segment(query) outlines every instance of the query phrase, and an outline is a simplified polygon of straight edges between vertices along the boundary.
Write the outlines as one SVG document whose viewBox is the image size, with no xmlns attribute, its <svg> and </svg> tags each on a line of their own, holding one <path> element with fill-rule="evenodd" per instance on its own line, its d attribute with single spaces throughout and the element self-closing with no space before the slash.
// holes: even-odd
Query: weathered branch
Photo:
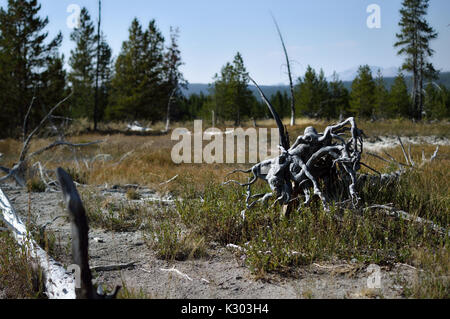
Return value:
<svg viewBox="0 0 450 319">
<path fill-rule="evenodd" d="M 23 129 L 23 141 L 25 141 L 27 130 L 27 126 L 28 118 L 31 112 L 31 110 L 33 106 L 34 102 L 36 98 L 34 95 L 33 97 L 30 104 L 26 114 L 24 118 Z"/>
<path fill-rule="evenodd" d="M 290 86 L 291 100 L 291 120 L 290 124 L 291 126 L 295 126 L 295 99 L 294 88 L 293 79 L 292 75 L 290 62 L 288 54 L 282 34 L 278 24 L 273 14 L 271 13 L 274 22 L 279 36 L 280 38 L 284 53 L 286 59 L 286 63 L 288 72 Z"/>
<path fill-rule="evenodd" d="M 92 142 L 76 144 L 64 141 L 56 141 L 43 148 L 40 149 L 30 154 L 28 157 L 29 158 L 39 155 L 46 151 L 50 150 L 59 146 L 79 147 L 85 147 L 99 144 L 104 142 L 104 140 L 100 140 Z"/>
<path fill-rule="evenodd" d="M 365 208 L 364 211 L 368 211 L 374 209 L 380 209 L 386 212 L 390 216 L 391 216 L 405 220 L 410 221 L 431 227 L 435 231 L 441 234 L 450 236 L 450 230 L 447 230 L 431 221 L 417 216 L 414 216 L 404 211 L 396 209 L 390 206 L 384 205 L 372 205 L 372 206 Z"/>
<path fill-rule="evenodd" d="M 104 141 L 99 141 L 88 143 L 76 144 L 65 141 L 64 133 L 59 130 L 58 129 L 59 139 L 45 147 L 38 150 L 28 155 L 32 138 L 37 134 L 47 121 L 51 121 L 53 112 L 73 95 L 73 92 L 54 106 L 44 117 L 35 129 L 26 137 L 26 129 L 27 121 L 35 98 L 33 98 L 24 120 L 23 135 L 23 144 L 17 164 L 13 168 L 9 169 L 2 167 L 0 169 L 7 174 L 7 175 L 0 178 L 0 183 L 10 178 L 14 178 L 19 186 L 24 187 L 26 183 L 26 173 L 29 159 L 51 149 L 61 146 L 68 146 L 73 148 L 78 147 L 83 147 L 98 144 Z M 41 177 L 46 184 L 45 177 L 44 179 L 41 173 Z M 42 168 L 39 169 L 42 173 Z"/>
<path fill-rule="evenodd" d="M 275 109 L 271 104 L 257 83 L 249 76 L 249 78 L 253 83 L 256 87 L 261 96 L 262 100 L 265 102 L 269 109 L 278 126 L 280 135 L 280 144 L 285 150 L 289 149 L 290 142 L 288 133 L 282 122 L 282 121 Z"/>
<path fill-rule="evenodd" d="M 177 179 L 179 176 L 180 175 L 177 175 L 168 180 L 159 184 L 161 186 L 166 185 Z"/>
<path fill-rule="evenodd" d="M 73 95 L 73 90 L 68 96 L 56 104 L 49 112 L 41 121 L 37 127 L 31 132 L 25 140 L 24 143 L 21 153 L 19 157 L 19 162 L 21 162 L 25 161 L 26 155 L 28 151 L 31 140 L 34 136 L 43 126 L 48 119 L 57 108 L 65 102 Z"/>
<path fill-rule="evenodd" d="M 413 165 L 410 162 L 405 150 L 403 143 L 400 137 L 399 136 L 397 137 L 399 142 L 401 146 L 402 151 L 406 161 L 407 165 Z"/>
</svg>

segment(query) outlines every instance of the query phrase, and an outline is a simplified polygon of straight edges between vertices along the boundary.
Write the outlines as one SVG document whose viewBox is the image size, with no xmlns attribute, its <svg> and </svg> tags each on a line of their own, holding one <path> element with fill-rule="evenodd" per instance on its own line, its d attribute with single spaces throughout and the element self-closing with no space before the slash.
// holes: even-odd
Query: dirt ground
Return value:
<svg viewBox="0 0 450 319">
<path fill-rule="evenodd" d="M 99 229 L 90 229 L 90 267 L 135 263 L 133 265 L 117 271 L 95 271 L 94 276 L 98 282 L 110 287 L 123 284 L 136 293 L 142 291 L 147 297 L 161 299 L 264 299 L 331 298 L 335 299 L 350 298 L 403 298 L 401 283 L 403 279 L 410 281 L 414 279 L 417 270 L 411 266 L 400 264 L 381 268 L 381 289 L 368 289 L 369 265 L 336 261 L 329 264 L 315 264 L 299 268 L 297 278 L 276 276 L 262 280 L 256 279 L 245 265 L 244 256 L 239 257 L 232 248 L 215 245 L 211 246 L 207 258 L 177 262 L 160 261 L 146 243 L 141 232 L 109 232 Z M 60 192 L 30 193 L 11 185 L 3 188 L 21 218 L 26 221 L 29 215 L 40 227 L 60 216 L 67 216 Z M 56 234 L 58 249 L 56 259 L 66 266 L 70 265 L 70 226 L 66 218 L 59 218 L 47 227 Z M 99 189 L 105 196 L 114 196 L 125 200 L 125 190 Z M 155 192 L 142 190 L 143 200 L 155 201 Z"/>
</svg>

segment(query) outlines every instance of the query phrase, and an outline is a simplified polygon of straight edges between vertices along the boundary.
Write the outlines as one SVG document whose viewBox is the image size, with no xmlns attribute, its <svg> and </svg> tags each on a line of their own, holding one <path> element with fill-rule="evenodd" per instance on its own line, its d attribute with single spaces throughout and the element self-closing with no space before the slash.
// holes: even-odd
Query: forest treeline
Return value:
<svg viewBox="0 0 450 319">
<path fill-rule="evenodd" d="M 214 75 L 209 94 L 196 94 L 185 96 L 182 89 L 188 85 L 180 69 L 183 64 L 178 42 L 180 34 L 179 29 L 170 27 L 169 39 L 165 38 L 154 18 L 144 25 L 136 18 L 130 23 L 128 39 L 123 42 L 120 52 L 115 57 L 106 37 L 95 25 L 94 20 L 86 8 L 81 9 L 79 23 L 70 36 L 73 46 L 68 58 L 59 52 L 63 38 L 61 32 L 51 39 L 47 30 L 49 19 L 40 15 L 41 6 L 37 0 L 8 0 L 7 6 L 0 8 L 0 127 L 0 137 L 19 136 L 38 123 L 53 106 L 72 93 L 69 99 L 60 107 L 55 115 L 70 119 L 86 118 L 97 127 L 98 122 L 146 120 L 153 122 L 164 121 L 168 117 L 173 121 L 185 121 L 199 118 L 210 119 L 213 112 L 217 122 L 232 121 L 237 125 L 246 120 L 252 119 L 256 120 L 269 117 L 266 108 L 249 88 L 249 79 L 243 57 L 239 52 Z M 423 5 L 418 17 L 425 15 L 428 4 L 428 0 L 403 0 L 401 32 L 397 35 L 399 54 L 405 55 L 405 63 L 399 71 L 392 86 L 388 89 L 381 73 L 373 74 L 368 65 L 361 66 L 350 90 L 346 88 L 336 74 L 328 82 L 322 70 L 317 71 L 308 65 L 305 74 L 296 80 L 294 91 L 296 116 L 335 118 L 351 115 L 375 119 L 399 117 L 421 119 L 441 119 L 450 117 L 450 90 L 436 83 L 437 73 L 427 59 L 433 54 L 428 42 L 438 36 L 423 20 L 421 25 L 424 29 L 411 33 L 407 15 L 417 14 L 417 5 Z M 280 91 L 270 97 L 272 103 L 282 117 L 289 117 L 291 96 L 288 92 Z M 408 83 L 403 71 L 412 72 L 412 89 L 408 90 Z M 420 43 L 414 42 L 417 36 L 421 32 Z"/>
</svg>

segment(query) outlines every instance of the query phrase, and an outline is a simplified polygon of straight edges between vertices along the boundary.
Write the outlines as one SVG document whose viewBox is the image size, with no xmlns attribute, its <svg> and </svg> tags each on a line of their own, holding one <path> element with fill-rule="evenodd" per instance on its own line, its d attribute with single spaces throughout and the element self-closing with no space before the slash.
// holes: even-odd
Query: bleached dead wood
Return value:
<svg viewBox="0 0 450 319">
<path fill-rule="evenodd" d="M 33 166 L 33 167 L 37 166 L 38 168 L 39 173 L 41 181 L 45 184 L 46 188 L 46 190 L 51 190 L 53 189 L 50 184 L 51 183 L 47 182 L 47 179 L 49 179 L 47 175 L 44 171 L 42 164 L 40 162 L 36 162 Z"/>
<path fill-rule="evenodd" d="M 158 185 L 162 186 L 168 184 L 177 179 L 179 175 L 177 175 L 173 177 L 167 181 L 163 182 Z"/>
<path fill-rule="evenodd" d="M 396 160 L 396 159 L 386 152 L 384 152 L 390 159 L 390 161 L 376 154 L 369 152 L 365 153 L 380 160 L 384 162 L 397 165 L 399 168 L 398 170 L 388 174 L 381 174 L 379 177 L 367 174 L 363 174 L 358 176 L 358 181 L 363 183 L 368 182 L 371 184 L 385 184 L 394 181 L 398 180 L 401 176 L 407 172 L 418 168 L 419 169 L 423 168 L 424 165 L 431 163 L 436 160 L 439 152 L 439 145 L 436 149 L 432 156 L 428 160 L 425 155 L 425 153 L 422 149 L 422 163 L 418 166 L 413 160 L 411 154 L 411 149 L 409 144 L 408 150 L 408 154 L 404 153 L 405 159 L 408 159 L 408 162 L 412 165 L 406 165 Z M 400 145 L 403 145 L 401 138 L 398 138 Z"/>
<path fill-rule="evenodd" d="M 120 164 L 127 158 L 134 153 L 134 150 L 131 151 L 125 154 L 121 157 L 117 163 L 113 164 L 113 166 L 118 166 Z"/>
<path fill-rule="evenodd" d="M 428 226 L 435 231 L 441 234 L 450 236 L 450 230 L 447 230 L 431 221 L 417 216 L 414 216 L 404 211 L 396 209 L 390 206 L 384 205 L 372 205 L 372 206 L 365 208 L 364 211 L 367 211 L 376 209 L 381 210 L 385 212 L 390 216 L 402 219 L 407 221 L 411 221 L 419 224 Z"/>
<path fill-rule="evenodd" d="M 29 154 L 30 145 L 32 140 L 39 132 L 47 122 L 51 120 L 54 112 L 73 95 L 73 91 L 65 98 L 59 102 L 47 113 L 36 127 L 27 136 L 27 124 L 29 115 L 33 106 L 34 98 L 32 100 L 26 115 L 25 115 L 23 127 L 23 145 L 17 163 L 11 169 L 0 167 L 7 175 L 0 178 L 0 183 L 1 183 L 13 177 L 19 186 L 24 187 L 26 183 L 28 166 L 30 159 L 44 152 L 60 146 L 68 146 L 72 148 L 83 147 L 98 144 L 104 141 L 97 141 L 89 143 L 77 144 L 66 141 L 63 132 L 58 130 L 59 139 L 40 149 Z"/>
<path fill-rule="evenodd" d="M 175 265 L 173 268 L 167 269 L 160 269 L 161 271 L 166 272 L 172 272 L 187 280 L 192 281 L 194 280 L 186 274 L 182 273 L 182 272 L 175 268 Z"/>
<path fill-rule="evenodd" d="M 172 91 L 169 98 L 167 106 L 167 109 L 166 122 L 165 129 L 161 132 L 164 133 L 168 133 L 170 129 L 171 113 L 171 106 L 175 95 L 178 90 L 178 86 L 176 86 Z"/>
<path fill-rule="evenodd" d="M 5 193 L 0 189 L 0 201 L 1 219 L 11 230 L 14 237 L 19 245 L 25 247 L 30 256 L 35 260 L 42 270 L 44 274 L 44 282 L 47 296 L 51 299 L 75 299 L 75 278 L 70 274 L 58 263 L 49 256 L 31 237 L 24 224 L 18 216 Z"/>
<path fill-rule="evenodd" d="M 299 200 L 303 196 L 305 200 L 302 205 L 310 204 L 311 200 L 311 191 L 321 199 L 324 209 L 329 210 L 330 198 L 337 204 L 350 201 L 355 209 L 358 205 L 360 200 L 358 194 L 359 187 L 367 182 L 371 185 L 389 183 L 396 180 L 410 169 L 416 169 L 416 164 L 412 159 L 410 147 L 408 155 L 401 139 L 397 137 L 402 149 L 406 164 L 399 162 L 386 152 L 383 152 L 391 159 L 389 161 L 376 154 L 369 154 L 388 163 L 395 163 L 400 168 L 395 172 L 388 174 L 383 174 L 361 161 L 364 147 L 363 141 L 364 133 L 357 127 L 355 119 L 351 117 L 334 125 L 328 126 L 323 133 L 318 133 L 314 127 L 307 127 L 302 136 L 298 136 L 292 147 L 287 130 L 276 111 L 255 81 L 249 77 L 256 87 L 278 126 L 280 137 L 280 147 L 281 153 L 278 157 L 261 162 L 247 170 L 236 170 L 228 175 L 240 172 L 254 174 L 246 184 L 233 180 L 229 180 L 223 184 L 235 183 L 247 189 L 246 208 L 251 209 L 258 201 L 264 203 L 276 194 L 276 200 L 271 207 L 280 202 L 283 206 L 282 215 L 288 215 L 294 202 Z M 259 179 L 266 181 L 273 192 L 269 193 L 252 195 L 251 186 Z M 378 175 L 357 174 L 362 166 L 366 167 Z M 439 146 L 429 161 L 424 160 L 421 166 L 436 159 L 439 150 Z"/>
<path fill-rule="evenodd" d="M 128 130 L 134 132 L 149 132 L 153 130 L 153 129 L 145 127 L 142 126 L 139 122 L 135 121 L 135 122 L 128 124 L 127 127 Z"/>
<path fill-rule="evenodd" d="M 277 199 L 272 206 L 278 203 L 285 205 L 291 205 L 292 198 L 304 193 L 305 200 L 304 204 L 309 204 L 311 200 L 310 189 L 321 199 L 324 209 L 329 210 L 329 198 L 333 196 L 333 192 L 348 192 L 354 206 L 358 205 L 359 199 L 356 187 L 357 181 L 357 173 L 361 166 L 361 156 L 363 149 L 363 132 L 357 127 L 355 119 L 351 117 L 335 125 L 327 127 L 323 133 L 319 133 L 312 127 L 307 127 L 303 135 L 298 137 L 292 147 L 290 142 L 288 133 L 276 111 L 255 81 L 249 77 L 256 87 L 276 122 L 280 133 L 280 144 L 281 156 L 261 162 L 246 171 L 233 171 L 238 172 L 253 173 L 253 177 L 249 182 L 244 184 L 231 180 L 223 184 L 236 183 L 247 188 L 247 209 L 251 208 L 258 202 L 265 202 L 275 195 Z M 272 193 L 251 195 L 251 187 L 259 178 L 268 183 L 272 191 Z"/>
</svg>

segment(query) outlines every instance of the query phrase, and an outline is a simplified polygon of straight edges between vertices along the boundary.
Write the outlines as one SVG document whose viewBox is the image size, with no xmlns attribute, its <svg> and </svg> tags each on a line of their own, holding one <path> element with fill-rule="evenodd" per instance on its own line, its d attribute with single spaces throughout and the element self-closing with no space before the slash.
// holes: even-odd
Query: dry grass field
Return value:
<svg viewBox="0 0 450 319">
<path fill-rule="evenodd" d="M 77 149 L 59 148 L 35 157 L 48 171 L 61 167 L 69 171 L 76 182 L 87 186 L 80 188 L 92 229 L 102 229 L 110 233 L 139 232 L 148 248 L 161 260 L 181 262 L 209 258 L 211 251 L 232 244 L 246 249 L 235 253 L 237 259 L 243 257 L 245 266 L 250 272 L 254 281 L 299 278 L 302 270 L 315 264 L 335 265 L 339 263 L 357 264 L 360 272 L 372 263 L 388 268 L 403 264 L 416 269 L 415 275 L 407 280 L 398 277 L 398 284 L 402 287 L 400 296 L 410 298 L 450 298 L 450 244 L 448 232 L 450 223 L 450 145 L 442 144 L 435 162 L 405 173 L 397 182 L 381 186 L 366 185 L 359 190 L 362 200 L 360 209 L 333 207 L 330 212 L 324 211 L 318 200 L 287 218 L 280 218 L 280 206 L 273 208 L 258 206 L 247 212 L 245 221 L 240 217 L 245 205 L 244 189 L 237 186 L 222 186 L 227 174 L 235 168 L 248 168 L 252 165 L 208 164 L 174 164 L 171 158 L 171 149 L 176 142 L 171 141 L 171 135 L 150 134 L 146 136 L 120 132 L 125 125 L 119 123 L 101 126 L 100 133 L 86 131 L 86 122 L 70 127 L 70 142 L 81 143 L 103 140 L 101 144 Z M 8 298 L 32 298 L 42 296 L 22 253 L 18 253 L 7 232 L 0 232 L 0 288 Z M 404 120 L 383 122 L 357 122 L 371 142 L 382 136 L 400 136 L 404 137 L 429 136 L 434 141 L 448 141 L 450 137 L 450 126 L 448 122 L 416 123 Z M 432 222 L 446 230 L 444 234 L 435 231 L 426 225 L 389 216 L 381 209 L 363 210 L 366 206 L 387 205 Z M 11 167 L 18 157 L 22 142 L 12 139 L 0 140 L 1 166 Z M 288 128 L 291 140 L 302 134 L 305 127 L 312 125 L 320 132 L 332 122 L 299 119 L 296 127 Z M 55 254 L 64 254 L 67 244 L 59 244 L 53 233 L 40 234 L 36 232 L 35 236 L 41 236 L 40 242 Z M 141 201 L 142 189 L 152 190 L 161 198 L 174 198 L 172 205 L 154 205 Z M 383 173 L 394 171 L 398 168 L 365 153 L 361 161 Z M 411 145 L 413 161 L 421 163 L 422 149 L 428 158 L 434 153 L 436 146 L 431 144 Z M 125 199 L 118 203 L 104 197 L 99 189 L 110 189 L 116 187 L 127 187 Z M 125 298 L 150 297 L 144 289 L 128 285 L 121 294 Z M 400 162 L 404 161 L 402 149 L 397 145 L 384 150 Z M 45 187 L 36 176 L 28 185 L 28 192 L 45 191 Z M 39 138 L 32 143 L 31 152 L 49 143 L 49 139 Z M 275 127 L 273 120 L 257 123 L 263 127 Z M 192 129 L 192 123 L 176 123 L 177 127 Z M 269 189 L 263 182 L 258 182 L 256 187 L 259 191 Z M 370 292 L 362 295 L 376 297 L 381 294 Z M 241 181 L 247 181 L 247 175 L 238 175 Z M 301 297 L 307 297 L 309 293 L 306 289 Z M 362 172 L 372 173 L 363 167 Z M 233 126 L 222 125 L 222 129 Z M 379 156 L 387 157 L 382 151 Z M 176 176 L 174 180 L 164 183 Z"/>
</svg>

